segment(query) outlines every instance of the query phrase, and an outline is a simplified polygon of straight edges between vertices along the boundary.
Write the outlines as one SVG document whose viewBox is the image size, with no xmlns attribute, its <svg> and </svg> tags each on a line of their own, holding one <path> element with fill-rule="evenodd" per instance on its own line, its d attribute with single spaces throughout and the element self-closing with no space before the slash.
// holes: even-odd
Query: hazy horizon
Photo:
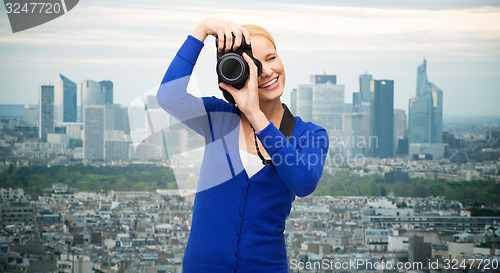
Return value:
<svg viewBox="0 0 500 273">
<path fill-rule="evenodd" d="M 125 106 L 142 93 L 158 86 L 169 63 L 186 37 L 201 19 L 211 17 L 232 20 L 239 24 L 252 23 L 262 25 L 273 34 L 286 71 L 285 103 L 289 101 L 289 92 L 299 84 L 308 83 L 310 74 L 337 74 L 337 83 L 345 86 L 345 103 L 352 102 L 352 93 L 358 91 L 358 76 L 366 72 L 376 79 L 394 80 L 394 108 L 407 110 L 409 99 L 415 96 L 417 68 L 426 57 L 428 78 L 444 91 L 444 116 L 495 116 L 500 115 L 500 29 L 500 2 L 494 1 L 409 1 L 386 0 L 375 3 L 368 1 L 337 1 L 333 4 L 328 1 L 314 1 L 304 4 L 298 1 L 257 1 L 249 5 L 242 2 L 218 1 L 208 3 L 200 1 L 177 3 L 170 1 L 149 0 L 138 2 L 128 0 L 119 2 L 88 0 L 80 3 L 67 14 L 43 25 L 13 34 L 5 12 L 0 12 L 0 102 L 8 104 L 37 104 L 39 86 L 45 84 L 57 85 L 57 74 L 61 73 L 78 84 L 78 100 L 80 100 L 81 82 L 88 79 L 114 81 L 114 101 Z M 213 38 L 208 37 L 191 80 L 198 86 L 197 95 L 213 95 L 220 96 L 215 73 L 215 51 Z"/>
</svg>

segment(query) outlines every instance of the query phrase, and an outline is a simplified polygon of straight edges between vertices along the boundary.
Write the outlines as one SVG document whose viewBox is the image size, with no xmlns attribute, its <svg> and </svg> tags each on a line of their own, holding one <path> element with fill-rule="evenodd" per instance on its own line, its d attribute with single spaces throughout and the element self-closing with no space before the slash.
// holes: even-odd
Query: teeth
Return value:
<svg viewBox="0 0 500 273">
<path fill-rule="evenodd" d="M 277 80 L 277 78 L 274 78 L 274 79 L 265 84 L 259 87 L 261 88 L 265 88 L 270 86 L 276 82 Z"/>
</svg>

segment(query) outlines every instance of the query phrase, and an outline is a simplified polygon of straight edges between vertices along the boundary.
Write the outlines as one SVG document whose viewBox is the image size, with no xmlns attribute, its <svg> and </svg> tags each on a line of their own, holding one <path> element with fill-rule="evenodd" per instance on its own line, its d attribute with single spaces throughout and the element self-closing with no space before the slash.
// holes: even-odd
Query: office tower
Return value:
<svg viewBox="0 0 500 273">
<path fill-rule="evenodd" d="M 303 121 L 312 121 L 312 113 L 313 107 L 312 109 L 313 93 L 313 86 L 309 84 L 302 84 L 297 86 L 296 99 L 296 115 L 301 117 Z"/>
<path fill-rule="evenodd" d="M 337 83 L 336 75 L 328 75 L 325 74 L 321 75 L 311 75 L 310 78 L 310 83 L 313 84 L 329 84 L 336 85 Z"/>
<path fill-rule="evenodd" d="M 104 105 L 105 103 L 105 97 L 104 92 L 105 90 L 101 88 L 101 86 L 98 82 L 91 80 L 83 80 L 81 86 L 81 101 L 82 117 L 84 114 L 84 107 L 88 105 Z"/>
<path fill-rule="evenodd" d="M 77 87 L 76 83 L 70 80 L 66 77 L 61 74 L 58 74 L 57 95 L 57 121 L 62 122 L 77 122 Z"/>
<path fill-rule="evenodd" d="M 358 113 L 345 113 L 343 121 L 343 138 L 344 144 L 346 148 L 344 152 L 354 155 L 358 154 L 369 155 L 370 133 L 370 115 L 366 114 Z"/>
<path fill-rule="evenodd" d="M 371 92 L 373 91 L 372 82 L 372 75 L 368 74 L 365 71 L 365 74 L 360 75 L 359 78 L 359 86 L 360 100 L 364 102 L 370 102 L 371 100 Z"/>
<path fill-rule="evenodd" d="M 350 110 L 354 113 L 358 113 L 360 112 L 361 104 L 361 93 L 357 92 L 355 92 L 353 93 L 352 102 L 352 110 Z"/>
<path fill-rule="evenodd" d="M 111 81 L 100 81 L 99 83 L 101 86 L 102 90 L 104 94 L 104 104 L 113 104 L 113 82 Z"/>
<path fill-rule="evenodd" d="M 105 146 L 105 152 L 104 154 L 105 160 L 128 160 L 129 156 L 129 152 L 131 141 L 126 138 L 125 133 L 127 126 L 127 111 L 118 104 L 104 104 L 105 112 L 105 131 L 104 136 Z"/>
<path fill-rule="evenodd" d="M 296 115 L 297 111 L 297 89 L 295 88 L 291 90 L 290 95 L 290 110 L 292 114 Z"/>
<path fill-rule="evenodd" d="M 343 143 L 345 148 L 343 153 L 352 155 L 365 154 L 368 143 L 367 133 L 364 128 L 365 128 L 364 123 L 366 123 L 365 116 L 359 113 L 345 113 L 343 116 Z"/>
<path fill-rule="evenodd" d="M 351 103 L 345 103 L 344 106 L 344 113 L 353 113 L 353 104 Z"/>
<path fill-rule="evenodd" d="M 405 133 L 407 126 L 407 117 L 406 113 L 404 109 L 394 109 L 394 130 L 396 139 L 403 138 L 405 137 Z"/>
<path fill-rule="evenodd" d="M 336 75 L 311 75 L 311 84 L 302 84 L 298 85 L 296 93 L 296 115 L 300 116 L 305 121 L 311 121 L 323 127 L 328 131 L 330 135 L 341 135 L 342 125 L 342 116 L 344 112 L 345 104 L 344 85 L 336 85 Z"/>
<path fill-rule="evenodd" d="M 84 138 L 83 142 L 84 154 L 84 160 L 104 160 L 104 148 L 105 140 L 104 142 L 105 122 L 105 107 L 102 105 L 86 105 L 83 109 Z"/>
<path fill-rule="evenodd" d="M 128 160 L 129 158 L 129 151 L 131 142 L 127 140 L 106 140 L 105 145 L 105 159 L 108 160 Z"/>
<path fill-rule="evenodd" d="M 54 85 L 42 85 L 39 90 L 39 136 L 42 140 L 47 141 L 47 134 L 54 133 L 55 124 L 54 123 Z"/>
<path fill-rule="evenodd" d="M 65 126 L 66 130 L 66 134 L 71 138 L 76 139 L 82 139 L 82 137 L 83 123 L 66 123 Z"/>
<path fill-rule="evenodd" d="M 338 85 L 328 83 L 324 84 L 314 84 L 313 87 L 312 116 L 312 121 L 317 124 L 323 127 L 328 131 L 330 136 L 337 135 L 341 136 L 342 128 L 342 117 L 344 113 L 345 106 L 344 89 L 344 85 Z"/>
<path fill-rule="evenodd" d="M 24 120 L 29 123 L 29 124 L 34 125 L 37 123 L 38 119 L 38 110 L 36 105 L 26 104 L 25 105 L 25 111 Z"/>
<path fill-rule="evenodd" d="M 444 146 L 442 142 L 443 105 L 443 91 L 434 84 L 428 81 L 426 69 L 426 59 L 417 69 L 417 80 L 416 97 L 410 99 L 409 104 L 409 111 L 408 134 L 410 148 L 409 154 L 411 158 L 426 154 L 431 155 L 433 159 L 440 159 L 444 157 Z"/>
<path fill-rule="evenodd" d="M 393 104 L 394 90 L 394 80 L 374 80 L 374 93 L 371 105 L 370 124 L 370 135 L 375 138 L 370 139 L 371 154 L 373 157 L 388 158 L 393 157 L 394 149 L 393 150 L 394 126 L 394 108 Z"/>
<path fill-rule="evenodd" d="M 396 151 L 398 148 L 398 143 L 399 139 L 401 139 L 405 138 L 405 133 L 407 126 L 407 116 L 405 110 L 401 109 L 394 109 L 394 146 Z"/>
<path fill-rule="evenodd" d="M 105 130 L 116 130 L 120 131 L 125 132 L 126 124 L 126 109 L 122 108 L 121 105 L 117 104 L 108 104 L 106 105 L 105 106 L 105 112 L 106 126 Z"/>
<path fill-rule="evenodd" d="M 361 113 L 369 115 L 370 113 L 370 106 L 373 90 L 372 75 L 366 73 L 359 76 L 359 87 L 358 92 L 353 92 L 353 113 Z"/>
</svg>

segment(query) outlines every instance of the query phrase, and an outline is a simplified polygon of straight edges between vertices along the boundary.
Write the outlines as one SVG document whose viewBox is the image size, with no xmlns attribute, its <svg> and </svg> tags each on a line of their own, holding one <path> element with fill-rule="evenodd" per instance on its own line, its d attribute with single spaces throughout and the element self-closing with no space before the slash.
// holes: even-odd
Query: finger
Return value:
<svg viewBox="0 0 500 273">
<path fill-rule="evenodd" d="M 250 72 L 249 74 L 249 78 L 253 80 L 256 80 L 258 72 L 257 69 L 257 67 L 254 62 L 252 58 L 245 52 L 244 51 L 243 56 L 249 67 Z"/>
<path fill-rule="evenodd" d="M 217 30 L 218 45 L 217 48 L 220 53 L 224 48 L 224 41 L 225 43 L 224 32 L 221 30 Z"/>
<path fill-rule="evenodd" d="M 242 41 L 242 37 L 243 37 L 241 32 L 240 29 L 235 27 L 233 30 L 233 33 L 235 37 L 233 48 L 233 50 L 234 50 L 238 49 L 241 45 Z"/>
<path fill-rule="evenodd" d="M 228 51 L 232 48 L 233 42 L 233 37 L 231 29 L 228 24 L 225 29 L 225 34 L 226 40 L 225 49 L 226 53 Z"/>
<path fill-rule="evenodd" d="M 239 27 L 239 28 L 241 32 L 245 38 L 245 41 L 247 45 L 250 45 L 250 34 L 248 30 L 244 27 Z"/>
</svg>

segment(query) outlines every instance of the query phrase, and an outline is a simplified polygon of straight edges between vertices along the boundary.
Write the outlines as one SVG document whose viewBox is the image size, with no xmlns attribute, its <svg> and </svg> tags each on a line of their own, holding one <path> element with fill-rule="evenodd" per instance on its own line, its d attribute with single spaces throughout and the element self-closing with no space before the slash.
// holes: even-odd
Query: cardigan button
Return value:
<svg viewBox="0 0 500 273">
<path fill-rule="evenodd" d="M 241 219 L 243 215 L 242 214 L 241 212 L 239 215 Z"/>
<path fill-rule="evenodd" d="M 238 255 L 237 251 L 236 253 L 235 251 L 234 256 L 237 257 Z"/>
<path fill-rule="evenodd" d="M 245 196 L 244 194 L 242 197 L 242 198 L 244 201 L 246 197 Z"/>
</svg>

